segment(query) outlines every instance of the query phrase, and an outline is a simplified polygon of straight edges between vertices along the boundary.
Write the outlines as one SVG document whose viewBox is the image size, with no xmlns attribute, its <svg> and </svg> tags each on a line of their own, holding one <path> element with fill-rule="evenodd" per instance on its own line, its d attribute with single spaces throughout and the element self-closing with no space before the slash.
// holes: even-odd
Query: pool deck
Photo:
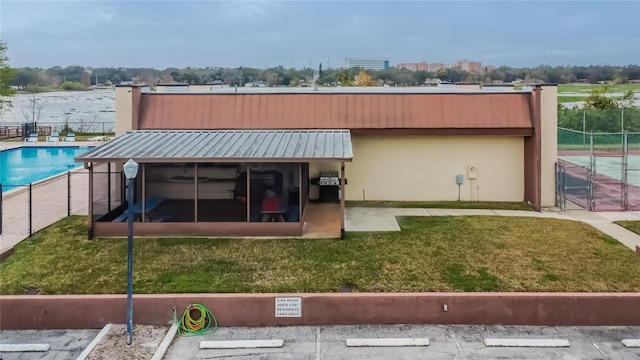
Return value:
<svg viewBox="0 0 640 360">
<path fill-rule="evenodd" d="M 43 142 L 45 141 L 34 143 L 17 142 L 11 141 L 13 142 L 0 142 L 0 150 L 11 149 L 25 146 L 32 147 L 69 147 L 96 146 L 106 143 L 104 142 L 91 142 L 87 141 L 67 142 Z"/>
<path fill-rule="evenodd" d="M 32 223 L 33 233 L 49 225 L 67 216 L 67 178 L 59 177 L 54 180 L 48 180 L 46 186 L 34 186 L 32 196 L 33 206 L 33 218 Z M 28 192 L 23 190 L 15 190 L 3 194 L 3 228 L 0 237 L 0 256 L 28 237 L 28 208 L 25 204 L 29 203 Z M 87 170 L 80 168 L 71 171 L 75 174 L 71 178 L 71 214 L 76 215 L 87 215 L 88 185 Z M 0 150 L 11 149 L 27 146 L 47 147 L 56 146 L 72 147 L 77 146 L 96 146 L 103 143 L 89 142 L 63 142 L 53 143 L 41 142 L 35 143 L 13 142 L 0 142 Z"/>
</svg>

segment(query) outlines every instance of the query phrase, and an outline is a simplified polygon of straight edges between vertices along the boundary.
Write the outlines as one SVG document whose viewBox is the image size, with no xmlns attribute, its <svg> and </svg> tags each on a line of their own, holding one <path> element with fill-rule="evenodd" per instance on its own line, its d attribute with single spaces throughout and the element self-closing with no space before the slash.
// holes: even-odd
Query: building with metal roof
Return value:
<svg viewBox="0 0 640 360">
<path fill-rule="evenodd" d="M 141 174 L 136 180 L 136 233 L 146 235 L 307 235 L 310 230 L 335 226 L 315 226 L 316 219 L 326 222 L 326 213 L 334 214 L 336 232 L 322 236 L 344 235 L 344 201 L 384 200 L 389 201 L 527 201 L 535 210 L 554 204 L 557 118 L 556 85 L 539 84 L 516 91 L 511 88 L 480 89 L 478 84 L 460 83 L 438 88 L 233 88 L 172 92 L 154 91 L 142 86 L 121 86 L 116 88 L 116 138 L 79 158 L 89 169 L 91 176 L 91 231 L 95 236 L 124 235 L 127 210 L 115 179 L 124 162 L 131 158 L 141 164 Z"/>
</svg>

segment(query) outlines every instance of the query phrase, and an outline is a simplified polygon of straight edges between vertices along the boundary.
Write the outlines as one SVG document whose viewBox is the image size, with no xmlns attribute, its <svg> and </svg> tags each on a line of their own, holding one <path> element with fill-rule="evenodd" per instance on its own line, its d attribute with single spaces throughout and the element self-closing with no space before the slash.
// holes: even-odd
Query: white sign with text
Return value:
<svg viewBox="0 0 640 360">
<path fill-rule="evenodd" d="M 302 317 L 302 297 L 276 297 L 275 300 L 275 317 Z"/>
</svg>

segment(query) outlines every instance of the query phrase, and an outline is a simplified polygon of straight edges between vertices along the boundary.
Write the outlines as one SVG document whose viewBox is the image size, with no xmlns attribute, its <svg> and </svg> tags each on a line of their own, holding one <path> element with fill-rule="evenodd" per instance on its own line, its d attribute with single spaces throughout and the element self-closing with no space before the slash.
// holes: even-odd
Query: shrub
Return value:
<svg viewBox="0 0 640 360">
<path fill-rule="evenodd" d="M 83 84 L 79 82 L 71 81 L 64 81 L 60 86 L 60 88 L 64 90 L 77 91 L 85 91 L 89 89 Z"/>
</svg>

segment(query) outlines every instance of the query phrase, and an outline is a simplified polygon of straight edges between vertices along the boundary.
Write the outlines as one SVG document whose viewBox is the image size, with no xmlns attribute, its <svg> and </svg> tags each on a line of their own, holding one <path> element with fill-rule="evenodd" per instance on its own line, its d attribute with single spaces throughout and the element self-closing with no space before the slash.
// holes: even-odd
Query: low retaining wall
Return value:
<svg viewBox="0 0 640 360">
<path fill-rule="evenodd" d="M 141 324 L 166 324 L 172 321 L 173 307 L 177 307 L 178 318 L 189 303 L 200 303 L 208 307 L 216 317 L 220 326 L 348 325 L 353 324 L 445 324 L 597 326 L 601 325 L 640 326 L 640 293 L 395 293 L 391 294 L 375 293 L 348 293 L 320 294 L 184 294 L 134 295 L 134 322 Z M 74 295 L 54 296 L 36 295 L 32 296 L 0 296 L 0 329 L 50 329 L 101 328 L 108 323 L 126 323 L 126 295 Z M 300 317 L 275 317 L 275 301 L 277 297 L 301 297 L 302 309 Z M 447 312 L 442 308 L 447 304 Z"/>
</svg>

